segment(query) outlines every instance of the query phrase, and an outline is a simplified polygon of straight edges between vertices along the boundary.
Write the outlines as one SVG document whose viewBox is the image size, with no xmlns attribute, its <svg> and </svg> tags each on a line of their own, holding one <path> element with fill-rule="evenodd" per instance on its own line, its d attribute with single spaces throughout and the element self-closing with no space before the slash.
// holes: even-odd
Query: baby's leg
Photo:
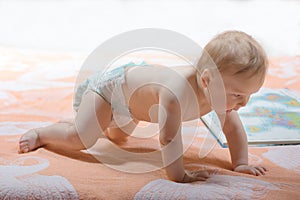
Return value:
<svg viewBox="0 0 300 200">
<path fill-rule="evenodd" d="M 75 132 L 77 131 L 73 129 L 74 125 L 66 122 L 59 122 L 49 126 L 33 129 L 27 132 L 20 138 L 19 145 L 19 153 L 25 153 L 33 150 L 39 147 L 49 144 L 54 144 L 58 146 L 68 147 L 68 146 L 72 147 L 70 143 L 66 142 L 67 139 L 69 141 L 76 140 L 71 143 L 79 143 L 81 141 L 76 141 L 77 137 L 76 139 Z"/>
<path fill-rule="evenodd" d="M 123 143 L 127 141 L 128 136 L 130 136 L 136 127 L 138 123 L 138 120 L 135 119 L 132 121 L 127 125 L 123 127 L 119 128 L 115 127 L 111 128 L 111 127 L 106 129 L 105 134 L 108 138 L 109 139 L 114 142 L 118 144 Z"/>
<path fill-rule="evenodd" d="M 112 114 L 110 105 L 96 93 L 89 91 L 83 96 L 74 124 L 70 121 L 57 123 L 49 126 L 31 130 L 24 134 L 21 138 L 19 144 L 20 148 L 19 152 L 24 153 L 35 149 L 43 145 L 52 144 L 59 147 L 66 148 L 74 150 L 80 150 L 88 148 L 92 146 L 96 142 L 99 137 L 103 137 L 103 130 L 105 130 L 110 123 Z"/>
</svg>

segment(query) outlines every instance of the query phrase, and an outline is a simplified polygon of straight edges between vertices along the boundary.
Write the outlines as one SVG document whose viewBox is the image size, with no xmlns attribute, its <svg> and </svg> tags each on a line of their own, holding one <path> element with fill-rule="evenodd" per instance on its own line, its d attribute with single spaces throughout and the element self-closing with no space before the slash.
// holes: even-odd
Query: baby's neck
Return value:
<svg viewBox="0 0 300 200">
<path fill-rule="evenodd" d="M 208 98 L 205 94 L 204 89 L 201 84 L 202 83 L 198 83 L 197 78 L 197 71 L 195 70 L 187 79 L 191 85 L 194 90 L 194 91 L 196 95 L 199 108 L 200 112 L 201 117 L 202 116 L 210 112 L 211 110 L 210 102 L 209 102 L 207 98 Z"/>
</svg>

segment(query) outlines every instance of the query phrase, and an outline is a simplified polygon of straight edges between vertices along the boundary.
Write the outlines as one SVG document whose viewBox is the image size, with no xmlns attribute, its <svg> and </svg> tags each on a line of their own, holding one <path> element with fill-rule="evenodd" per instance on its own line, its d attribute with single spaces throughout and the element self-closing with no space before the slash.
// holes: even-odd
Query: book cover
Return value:
<svg viewBox="0 0 300 200">
<path fill-rule="evenodd" d="M 300 98 L 293 92 L 287 89 L 273 89 L 263 88 L 257 93 L 252 95 L 247 105 L 239 110 L 238 112 L 247 134 L 249 145 L 267 145 L 300 144 Z M 218 141 L 223 147 L 227 147 L 227 142 L 216 113 L 211 112 L 201 118 L 201 119 Z"/>
</svg>

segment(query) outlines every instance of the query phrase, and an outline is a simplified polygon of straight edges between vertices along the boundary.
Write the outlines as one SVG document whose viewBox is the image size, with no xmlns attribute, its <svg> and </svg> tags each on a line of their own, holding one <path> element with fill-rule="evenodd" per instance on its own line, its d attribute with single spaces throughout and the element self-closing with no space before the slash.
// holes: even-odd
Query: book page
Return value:
<svg viewBox="0 0 300 200">
<path fill-rule="evenodd" d="M 262 88 L 260 91 L 252 96 L 246 107 L 240 109 L 238 112 L 246 130 L 248 138 L 249 143 L 283 144 L 296 143 L 300 143 L 300 101 L 298 97 L 293 93 L 287 89 L 280 89 L 276 90 L 272 89 Z"/>
</svg>

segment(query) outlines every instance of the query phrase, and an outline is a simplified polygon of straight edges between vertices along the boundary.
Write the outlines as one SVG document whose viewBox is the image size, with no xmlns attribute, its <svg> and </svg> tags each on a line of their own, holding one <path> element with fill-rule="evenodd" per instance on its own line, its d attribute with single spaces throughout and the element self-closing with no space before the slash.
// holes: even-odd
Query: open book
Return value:
<svg viewBox="0 0 300 200">
<path fill-rule="evenodd" d="M 300 98 L 289 90 L 287 89 L 280 89 L 276 90 L 272 89 L 262 88 L 257 94 L 252 95 L 246 107 L 240 109 L 238 112 L 247 134 L 249 145 L 259 145 L 292 144 L 300 144 Z M 201 119 L 222 146 L 226 148 L 227 144 L 226 139 L 217 116 L 215 112 L 211 112 L 201 118 Z"/>
</svg>

